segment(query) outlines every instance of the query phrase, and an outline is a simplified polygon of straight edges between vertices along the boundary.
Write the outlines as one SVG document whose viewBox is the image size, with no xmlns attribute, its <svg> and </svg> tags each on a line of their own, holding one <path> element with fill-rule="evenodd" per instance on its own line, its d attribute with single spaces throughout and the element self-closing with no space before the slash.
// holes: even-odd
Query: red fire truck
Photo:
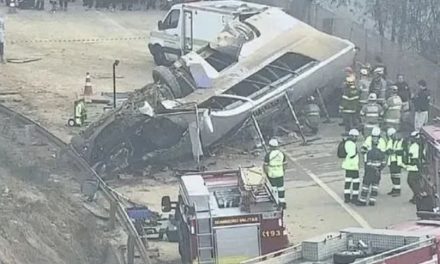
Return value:
<svg viewBox="0 0 440 264">
<path fill-rule="evenodd" d="M 277 203 L 271 187 L 260 168 L 241 168 L 237 170 L 230 170 L 190 173 L 184 174 L 180 179 L 178 202 L 171 202 L 168 196 L 162 197 L 162 211 L 167 212 L 174 209 L 178 228 L 179 240 L 179 252 L 183 263 L 201 263 L 236 264 L 244 260 L 286 248 L 288 244 L 288 238 L 283 219 L 283 211 Z"/>
</svg>

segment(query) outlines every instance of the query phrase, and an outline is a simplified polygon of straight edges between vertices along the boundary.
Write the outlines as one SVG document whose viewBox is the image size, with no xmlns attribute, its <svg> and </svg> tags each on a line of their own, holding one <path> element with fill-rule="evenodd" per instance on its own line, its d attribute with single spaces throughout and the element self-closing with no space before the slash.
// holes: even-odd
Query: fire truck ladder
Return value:
<svg viewBox="0 0 440 264">
<path fill-rule="evenodd" d="M 215 258 L 214 245 L 214 238 L 212 221 L 211 208 L 208 202 L 208 217 L 201 219 L 197 219 L 197 212 L 195 217 L 196 227 L 197 244 L 198 262 L 200 264 L 215 264 L 216 262 Z"/>
</svg>

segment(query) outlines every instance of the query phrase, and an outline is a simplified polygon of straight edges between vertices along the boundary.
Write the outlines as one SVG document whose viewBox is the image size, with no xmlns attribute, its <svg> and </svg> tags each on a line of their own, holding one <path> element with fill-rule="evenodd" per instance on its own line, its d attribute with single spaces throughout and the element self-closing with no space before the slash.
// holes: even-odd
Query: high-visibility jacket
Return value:
<svg viewBox="0 0 440 264">
<path fill-rule="evenodd" d="M 419 171 L 418 164 L 419 166 L 419 160 L 420 152 L 419 154 L 420 149 L 419 144 L 415 142 L 410 145 L 408 153 L 408 164 L 406 164 L 406 167 L 407 171 L 411 171 L 415 172 Z"/>
<path fill-rule="evenodd" d="M 402 105 L 403 105 L 401 98 L 396 94 L 391 96 L 386 100 L 384 118 L 383 117 L 384 122 L 394 124 L 399 124 L 400 122 Z"/>
<path fill-rule="evenodd" d="M 340 105 L 340 109 L 342 113 L 355 113 L 359 111 L 359 92 L 353 84 L 353 86 L 347 85 L 342 96 L 342 100 Z"/>
<path fill-rule="evenodd" d="M 267 176 L 271 178 L 276 178 L 283 177 L 284 175 L 284 170 L 285 156 L 283 152 L 279 150 L 272 150 L 269 154 L 269 159 L 267 165 Z"/>
<path fill-rule="evenodd" d="M 363 121 L 365 125 L 369 125 L 373 126 L 373 125 L 377 126 L 380 122 L 380 118 L 382 117 L 383 113 L 383 108 L 378 104 L 374 102 L 369 102 L 369 103 L 363 106 L 359 114 L 363 117 Z"/>
<path fill-rule="evenodd" d="M 342 164 L 342 168 L 345 170 L 349 170 L 358 171 L 359 169 L 359 155 L 358 153 L 356 143 L 351 140 L 346 140 L 345 143 L 344 147 L 347 154 L 347 155 Z"/>
<path fill-rule="evenodd" d="M 362 150 L 364 154 L 364 161 L 366 161 L 367 157 L 366 158 L 366 153 L 371 150 L 373 145 L 372 142 L 372 137 L 370 134 L 365 140 L 362 146 Z M 386 142 L 384 138 L 380 137 L 379 140 L 377 147 L 380 150 L 385 153 L 386 151 L 386 146 L 387 148 Z"/>
<path fill-rule="evenodd" d="M 368 103 L 368 99 L 370 91 L 369 88 L 370 88 L 371 80 L 367 78 L 363 78 L 358 81 L 358 87 L 360 94 L 360 103 L 364 105 Z"/>
<path fill-rule="evenodd" d="M 389 166 L 391 162 L 397 162 L 397 165 L 403 167 L 404 165 L 402 160 L 403 152 L 403 139 L 395 139 L 389 138 L 387 141 L 387 145 L 386 149 L 389 154 L 388 159 L 388 164 Z"/>
</svg>

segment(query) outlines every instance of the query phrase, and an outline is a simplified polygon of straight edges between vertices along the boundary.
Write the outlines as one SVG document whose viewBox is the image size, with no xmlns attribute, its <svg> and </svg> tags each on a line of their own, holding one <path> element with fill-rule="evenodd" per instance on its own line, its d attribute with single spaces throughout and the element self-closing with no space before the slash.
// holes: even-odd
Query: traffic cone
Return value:
<svg viewBox="0 0 440 264">
<path fill-rule="evenodd" d="M 93 90 L 91 80 L 90 73 L 88 72 L 87 71 L 86 76 L 84 89 L 84 93 L 83 93 L 85 101 L 87 102 L 91 101 L 91 97 L 93 96 Z"/>
</svg>

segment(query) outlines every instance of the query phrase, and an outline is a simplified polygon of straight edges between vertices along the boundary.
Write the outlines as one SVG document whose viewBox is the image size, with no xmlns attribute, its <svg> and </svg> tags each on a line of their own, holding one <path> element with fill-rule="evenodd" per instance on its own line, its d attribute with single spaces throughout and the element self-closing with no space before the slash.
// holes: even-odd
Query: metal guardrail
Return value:
<svg viewBox="0 0 440 264">
<path fill-rule="evenodd" d="M 0 111 L 24 124 L 35 126 L 35 131 L 44 136 L 53 143 L 58 146 L 61 150 L 65 150 L 64 155 L 68 155 L 71 160 L 79 164 L 81 169 L 95 178 L 99 183 L 99 187 L 102 192 L 111 205 L 111 214 L 113 213 L 117 215 L 118 220 L 125 229 L 130 237 L 134 239 L 134 243 L 144 264 L 151 264 L 147 248 L 143 243 L 136 230 L 132 222 L 121 203 L 121 199 L 104 181 L 74 149 L 39 124 L 19 113 L 1 104 L 0 105 Z"/>
</svg>

